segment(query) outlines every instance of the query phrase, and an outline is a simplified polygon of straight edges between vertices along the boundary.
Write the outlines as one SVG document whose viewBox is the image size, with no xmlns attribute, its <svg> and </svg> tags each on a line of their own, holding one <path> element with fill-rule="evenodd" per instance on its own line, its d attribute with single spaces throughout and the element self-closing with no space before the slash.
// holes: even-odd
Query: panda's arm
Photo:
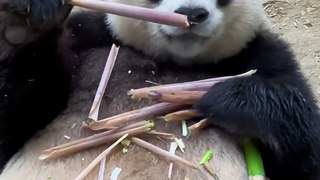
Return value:
<svg viewBox="0 0 320 180">
<path fill-rule="evenodd" d="M 228 80 L 215 85 L 198 103 L 195 107 L 201 112 L 206 115 L 210 122 L 223 128 L 230 132 L 259 139 L 273 150 L 276 155 L 281 157 L 285 151 L 287 156 L 292 156 L 292 158 L 298 158 L 293 155 L 301 156 L 304 152 L 308 152 L 313 150 L 311 146 L 315 133 L 312 131 L 318 117 L 317 110 L 314 99 L 309 88 L 300 72 L 292 54 L 288 49 L 287 45 L 281 41 L 274 38 L 266 38 L 260 37 L 257 41 L 246 54 L 244 58 L 250 59 L 252 68 L 256 68 L 257 72 L 254 76 Z"/>
</svg>

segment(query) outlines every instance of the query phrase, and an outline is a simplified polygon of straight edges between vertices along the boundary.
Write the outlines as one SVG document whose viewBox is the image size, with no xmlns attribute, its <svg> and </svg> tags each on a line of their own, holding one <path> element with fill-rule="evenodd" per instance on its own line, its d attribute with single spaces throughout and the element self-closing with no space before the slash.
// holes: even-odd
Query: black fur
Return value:
<svg viewBox="0 0 320 180">
<path fill-rule="evenodd" d="M 256 74 L 250 77 L 239 78 L 225 81 L 217 84 L 199 101 L 195 107 L 209 119 L 211 124 L 221 127 L 227 131 L 235 134 L 258 139 L 260 142 L 262 152 L 266 152 L 265 148 L 273 154 L 264 154 L 264 160 L 266 164 L 266 171 L 271 180 L 285 179 L 310 180 L 314 180 L 319 179 L 320 161 L 319 155 L 320 151 L 319 116 L 318 109 L 311 91 L 306 81 L 302 75 L 294 58 L 287 45 L 275 36 L 262 36 L 258 35 L 241 54 L 230 59 L 227 61 L 243 62 L 245 66 L 242 66 L 243 70 L 257 69 Z M 232 63 L 225 67 L 237 68 L 236 64 Z"/>
<path fill-rule="evenodd" d="M 4 26 L 8 22 L 13 21 L 19 18 L 21 22 L 29 22 L 28 26 L 34 29 L 36 33 L 42 34 L 42 36 L 35 34 L 34 41 L 19 49 L 17 53 L 13 53 L 5 59 L 0 61 L 0 159 L 0 170 L 2 170 L 7 160 L 21 148 L 22 146 L 31 136 L 50 122 L 66 107 L 70 89 L 70 70 L 66 70 L 64 62 L 60 61 L 62 53 L 58 52 L 58 40 L 63 31 L 57 23 L 63 21 L 70 11 L 72 7 L 63 3 L 59 0 L 5 0 L 1 5 L 0 10 L 13 14 L 11 19 L 5 19 Z M 36 31 L 43 26 L 44 30 Z"/>
<path fill-rule="evenodd" d="M 70 76 L 64 72 L 63 64 L 59 61 L 60 57 L 57 53 L 57 49 L 56 45 L 58 36 L 62 30 L 53 29 L 50 33 L 35 42 L 28 45 L 12 58 L 0 62 L 0 141 L 0 167 L 2 169 L 6 162 L 33 134 L 53 120 L 61 110 L 66 107 L 67 100 L 69 95 L 69 84 Z"/>
<path fill-rule="evenodd" d="M 112 36 L 108 28 L 105 23 L 100 23 L 105 21 L 106 16 L 104 13 L 100 13 L 88 11 L 74 14 L 68 19 L 66 26 L 69 30 L 70 29 L 75 42 L 71 48 L 76 52 L 83 51 L 95 47 L 111 46 L 113 42 L 119 45 L 119 44 Z"/>
</svg>

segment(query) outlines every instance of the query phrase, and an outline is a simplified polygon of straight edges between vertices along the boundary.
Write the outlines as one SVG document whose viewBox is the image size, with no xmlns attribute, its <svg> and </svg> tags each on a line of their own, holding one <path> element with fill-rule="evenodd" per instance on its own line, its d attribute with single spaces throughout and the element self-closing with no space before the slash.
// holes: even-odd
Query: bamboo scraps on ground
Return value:
<svg viewBox="0 0 320 180">
<path fill-rule="evenodd" d="M 150 135 L 159 137 L 169 139 L 173 139 L 176 137 L 174 135 L 170 133 L 159 132 L 152 130 L 154 131 L 151 131 L 144 134 L 149 135 Z"/>
<path fill-rule="evenodd" d="M 100 166 L 98 176 L 98 180 L 104 180 L 104 176 L 106 167 L 106 157 L 103 157 L 103 158 L 100 163 Z"/>
<path fill-rule="evenodd" d="M 172 161 L 177 162 L 186 166 L 197 170 L 199 169 L 198 166 L 193 163 L 190 162 L 184 159 L 179 156 L 172 154 L 171 153 L 160 148 L 141 139 L 134 137 L 132 137 L 131 140 L 134 143 L 142 147 L 147 149 L 152 152 L 166 158 L 167 159 Z"/>
<path fill-rule="evenodd" d="M 123 140 L 129 135 L 127 134 L 124 135 L 109 147 L 104 151 L 95 159 L 90 163 L 88 167 L 83 170 L 75 179 L 76 180 L 80 180 L 84 179 L 97 164 L 111 152 L 111 150 L 112 150 Z"/>
<path fill-rule="evenodd" d="M 126 127 L 122 128 L 120 128 L 116 131 L 117 130 L 111 130 L 97 134 L 84 138 L 74 141 L 61 145 L 45 150 L 42 152 L 39 158 L 41 160 L 46 160 L 60 157 L 66 155 L 85 150 L 86 149 L 94 147 L 107 143 L 115 141 L 125 134 L 129 134 L 129 136 L 133 136 L 144 133 L 149 131 L 154 127 L 154 123 L 148 122 L 147 120 L 147 122 L 140 126 L 136 127 L 138 123 L 131 125 L 131 128 Z"/>
<path fill-rule="evenodd" d="M 170 146 L 169 153 L 174 154 L 175 154 L 176 150 L 178 146 L 176 142 L 171 142 Z M 168 170 L 168 179 L 171 179 L 172 177 L 173 163 L 174 162 L 170 162 Z"/>
<path fill-rule="evenodd" d="M 181 14 L 162 11 L 157 10 L 148 8 L 117 3 L 107 2 L 99 0 L 69 0 L 69 4 L 98 11 L 102 12 L 121 16 L 138 19 L 151 22 L 163 24 L 172 26 L 176 26 L 181 28 L 185 28 L 189 27 L 189 22 L 187 16 Z"/>
<path fill-rule="evenodd" d="M 98 117 L 100 105 L 108 83 L 111 76 L 112 71 L 116 61 L 119 50 L 120 47 L 116 47 L 116 46 L 114 43 L 112 46 L 106 62 L 105 67 L 102 74 L 98 88 L 96 93 L 94 99 L 91 109 L 89 113 L 88 118 L 93 120 L 96 121 L 98 120 Z"/>
</svg>

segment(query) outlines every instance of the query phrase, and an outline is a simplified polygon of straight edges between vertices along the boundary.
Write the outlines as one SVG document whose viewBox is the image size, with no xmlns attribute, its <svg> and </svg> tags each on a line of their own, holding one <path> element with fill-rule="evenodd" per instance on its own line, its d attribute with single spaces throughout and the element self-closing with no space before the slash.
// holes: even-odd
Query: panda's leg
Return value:
<svg viewBox="0 0 320 180">
<path fill-rule="evenodd" d="M 320 157 L 319 159 L 320 148 L 319 117 L 317 105 L 308 86 L 300 73 L 286 46 L 280 41 L 271 42 L 266 38 L 262 38 L 253 45 L 252 53 L 244 57 L 252 60 L 253 67 L 257 68 L 257 73 L 252 76 L 228 80 L 217 84 L 197 103 L 196 108 L 207 117 L 212 124 L 219 126 L 232 133 L 259 139 L 265 148 L 269 148 L 276 160 L 275 166 L 267 167 L 282 173 L 270 178 L 274 180 L 283 178 L 287 179 L 300 179 L 309 180 L 319 178 Z"/>
</svg>

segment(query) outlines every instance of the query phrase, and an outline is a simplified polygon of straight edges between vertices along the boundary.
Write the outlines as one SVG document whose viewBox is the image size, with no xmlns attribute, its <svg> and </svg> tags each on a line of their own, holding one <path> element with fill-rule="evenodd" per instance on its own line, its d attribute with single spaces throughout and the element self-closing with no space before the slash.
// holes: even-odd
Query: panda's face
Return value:
<svg viewBox="0 0 320 180">
<path fill-rule="evenodd" d="M 236 49 L 241 47 L 250 39 L 261 20 L 259 17 L 263 14 L 263 10 L 261 0 L 257 0 L 253 1 L 249 0 L 110 0 L 114 2 L 146 7 L 168 12 L 173 12 L 187 15 L 189 21 L 193 22 L 191 26 L 185 29 L 171 26 L 147 22 L 110 15 L 108 22 L 110 24 L 115 36 L 116 36 L 125 43 L 132 45 L 148 53 L 153 55 L 168 53 L 177 57 L 188 59 L 195 58 L 209 49 L 213 55 L 215 49 L 220 52 L 219 48 L 215 48 L 216 45 L 225 46 L 220 41 L 228 41 L 228 38 L 238 38 L 232 36 L 239 36 L 237 41 L 241 41 L 240 45 Z M 228 53 L 232 53 L 232 44 Z"/>
<path fill-rule="evenodd" d="M 196 55 L 202 51 L 203 47 L 222 33 L 227 20 L 224 13 L 228 7 L 228 6 L 232 6 L 232 0 L 164 0 L 160 1 L 156 1 L 160 4 L 156 8 L 156 9 L 164 11 L 174 12 L 182 14 L 187 15 L 189 21 L 195 24 L 191 24 L 190 28 L 185 29 L 164 25 L 160 25 L 156 24 L 150 25 L 150 29 L 152 30 L 154 34 L 158 34 L 162 36 L 165 41 L 169 51 L 183 57 L 191 57 Z M 232 19 L 236 16 L 236 13 L 232 14 L 229 14 L 227 18 Z"/>
</svg>

